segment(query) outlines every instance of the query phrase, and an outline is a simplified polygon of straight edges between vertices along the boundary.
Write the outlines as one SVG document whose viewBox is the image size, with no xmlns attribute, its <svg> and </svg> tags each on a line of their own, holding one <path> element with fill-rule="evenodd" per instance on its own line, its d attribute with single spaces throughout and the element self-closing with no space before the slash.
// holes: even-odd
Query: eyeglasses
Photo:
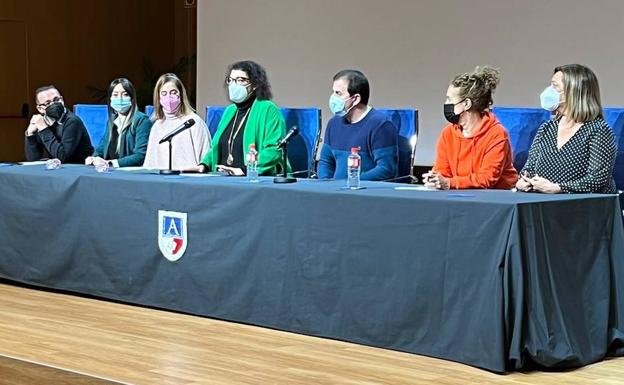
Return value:
<svg viewBox="0 0 624 385">
<path fill-rule="evenodd" d="M 234 78 L 230 77 L 226 77 L 225 80 L 225 84 L 228 85 L 229 85 L 234 82 L 239 85 L 245 86 L 250 84 L 251 83 L 249 78 L 241 77 Z"/>
<path fill-rule="evenodd" d="M 37 107 L 46 108 L 52 104 L 63 100 L 62 97 L 58 96 L 41 104 L 37 104 Z"/>
</svg>

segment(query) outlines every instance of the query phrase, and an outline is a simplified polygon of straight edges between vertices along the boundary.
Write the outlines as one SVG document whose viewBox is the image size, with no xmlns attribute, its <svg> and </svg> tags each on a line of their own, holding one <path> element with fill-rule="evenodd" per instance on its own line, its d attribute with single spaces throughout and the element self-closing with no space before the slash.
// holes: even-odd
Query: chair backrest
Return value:
<svg viewBox="0 0 624 385">
<path fill-rule="evenodd" d="M 213 138 L 217 130 L 220 121 L 226 107 L 227 106 L 206 106 L 206 113 L 205 117 L 207 125 L 210 133 Z"/>
<path fill-rule="evenodd" d="M 613 131 L 616 141 L 618 147 L 617 152 L 614 172 L 613 176 L 617 187 L 620 190 L 624 190 L 624 108 L 603 108 L 605 119 Z"/>
<path fill-rule="evenodd" d="M 492 111 L 509 133 L 513 155 L 513 163 L 515 168 L 519 171 L 522 169 L 528 157 L 528 152 L 539 127 L 543 123 L 551 118 L 551 113 L 541 108 L 494 107 Z"/>
<path fill-rule="evenodd" d="M 85 104 L 76 104 L 73 109 L 74 113 L 82 120 L 89 134 L 93 146 L 97 147 L 105 133 L 108 120 L 108 114 L 107 105 Z"/>
<path fill-rule="evenodd" d="M 418 110 L 412 109 L 397 109 L 375 108 L 379 111 L 385 114 L 394 124 L 398 131 L 398 143 L 399 157 L 398 172 L 397 176 L 411 175 L 414 153 L 417 141 L 419 127 L 418 118 Z M 414 147 L 410 142 L 414 136 Z"/>
<path fill-rule="evenodd" d="M 291 139 L 288 145 L 288 159 L 293 171 L 298 176 L 304 176 L 304 172 L 313 170 L 314 164 L 314 151 L 320 130 L 321 124 L 321 110 L 317 108 L 312 107 L 308 108 L 279 108 L 285 120 L 287 130 L 296 125 L 299 129 L 299 134 Z M 206 106 L 206 120 L 210 133 L 214 137 L 220 120 L 226 107 L 224 106 Z"/>
<path fill-rule="evenodd" d="M 288 153 L 289 161 L 293 171 L 296 175 L 301 177 L 310 175 L 305 175 L 305 171 L 313 172 L 315 163 L 314 153 L 321 129 L 321 110 L 312 106 L 307 108 L 281 108 L 280 110 L 286 122 L 286 129 L 289 130 L 294 126 L 299 127 L 299 134 L 291 139 L 288 145 Z"/>
</svg>

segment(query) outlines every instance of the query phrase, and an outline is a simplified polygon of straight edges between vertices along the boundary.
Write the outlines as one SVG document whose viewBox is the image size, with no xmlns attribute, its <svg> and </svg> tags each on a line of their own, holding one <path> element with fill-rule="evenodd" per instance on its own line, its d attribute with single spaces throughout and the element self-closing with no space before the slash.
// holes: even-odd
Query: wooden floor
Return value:
<svg viewBox="0 0 624 385">
<path fill-rule="evenodd" d="M 110 381 L 135 384 L 306 384 L 517 384 L 619 385 L 624 384 L 624 358 L 612 359 L 580 369 L 563 373 L 517 373 L 501 376 L 461 364 L 420 356 L 209 319 L 0 284 L 0 355 L 13 359 L 0 359 L 0 384 L 44 383 L 65 384 L 104 384 Z M 50 380 L 45 382 L 23 380 L 42 377 Z M 88 376 L 94 376 L 93 382 L 83 382 Z"/>
<path fill-rule="evenodd" d="M 0 356 L 0 385 L 22 385 L 43 384 L 66 385 L 117 385 L 121 383 L 97 378 L 91 375 L 73 372 L 23 360 L 9 358 Z"/>
</svg>

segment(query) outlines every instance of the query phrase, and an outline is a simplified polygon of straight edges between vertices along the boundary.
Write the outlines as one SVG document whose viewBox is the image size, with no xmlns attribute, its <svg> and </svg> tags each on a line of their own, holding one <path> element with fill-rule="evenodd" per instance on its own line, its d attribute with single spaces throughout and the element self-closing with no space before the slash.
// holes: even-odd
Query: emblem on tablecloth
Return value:
<svg viewBox="0 0 624 385">
<path fill-rule="evenodd" d="M 182 257 L 187 247 L 188 242 L 187 229 L 187 213 L 159 210 L 158 215 L 158 240 L 159 248 L 165 258 L 166 258 L 170 261 L 176 261 Z"/>
</svg>

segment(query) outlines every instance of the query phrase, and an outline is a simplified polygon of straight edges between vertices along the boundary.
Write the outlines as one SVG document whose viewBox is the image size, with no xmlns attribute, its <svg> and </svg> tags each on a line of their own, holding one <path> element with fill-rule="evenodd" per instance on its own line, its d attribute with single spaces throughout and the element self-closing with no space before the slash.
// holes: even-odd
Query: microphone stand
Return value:
<svg viewBox="0 0 624 385">
<path fill-rule="evenodd" d="M 415 151 L 416 150 L 417 140 L 418 139 L 417 134 L 414 134 L 410 139 L 411 148 L 410 165 L 410 178 L 411 176 L 409 183 L 411 184 L 418 183 L 418 179 L 414 174 Z"/>
<path fill-rule="evenodd" d="M 319 109 L 318 125 L 318 129 L 316 133 L 313 152 L 312 153 L 312 161 L 309 166 L 310 168 L 308 174 L 308 178 L 316 178 L 317 176 L 316 172 L 318 163 L 317 158 L 319 148 L 322 141 L 321 137 L 322 129 L 321 114 Z"/>
<path fill-rule="evenodd" d="M 273 183 L 293 183 L 297 182 L 297 178 L 288 177 L 287 174 L 287 143 L 286 143 L 282 146 L 283 162 L 283 176 L 278 176 L 273 179 Z"/>
<path fill-rule="evenodd" d="M 166 170 L 161 170 L 160 169 L 159 174 L 164 175 L 179 175 L 181 171 L 177 170 L 172 170 L 172 138 L 174 137 L 172 137 L 168 139 L 169 149 L 169 168 Z"/>
</svg>

